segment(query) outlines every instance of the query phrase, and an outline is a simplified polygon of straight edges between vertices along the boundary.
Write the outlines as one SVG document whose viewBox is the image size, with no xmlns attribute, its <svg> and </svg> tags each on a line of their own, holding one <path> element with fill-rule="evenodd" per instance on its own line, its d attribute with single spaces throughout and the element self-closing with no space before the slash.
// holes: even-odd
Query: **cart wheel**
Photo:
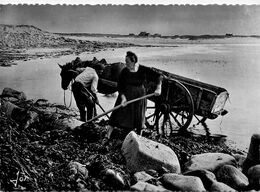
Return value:
<svg viewBox="0 0 260 192">
<path fill-rule="evenodd" d="M 177 81 L 172 80 L 170 85 L 165 85 L 161 98 L 154 102 L 154 106 L 147 108 L 148 113 L 146 117 L 146 124 L 152 124 L 154 128 L 156 128 L 158 134 L 163 134 L 164 136 L 168 136 L 174 133 L 185 133 L 192 120 L 194 113 L 194 105 L 192 97 L 188 89 L 181 83 Z M 150 111 L 153 109 L 153 112 Z M 164 90 L 167 89 L 169 90 Z"/>
</svg>

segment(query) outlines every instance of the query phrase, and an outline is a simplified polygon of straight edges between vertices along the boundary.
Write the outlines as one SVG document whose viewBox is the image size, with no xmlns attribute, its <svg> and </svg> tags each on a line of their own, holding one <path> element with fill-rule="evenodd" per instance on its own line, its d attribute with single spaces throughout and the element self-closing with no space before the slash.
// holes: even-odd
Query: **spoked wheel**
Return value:
<svg viewBox="0 0 260 192">
<path fill-rule="evenodd" d="M 153 126 L 157 130 L 158 134 L 161 134 L 165 136 L 168 136 L 174 133 L 185 133 L 192 120 L 194 113 L 194 105 L 192 97 L 188 89 L 181 83 L 177 81 L 171 80 L 173 81 L 168 81 L 163 83 L 162 94 L 159 98 L 154 101 L 154 106 L 147 107 L 146 123 Z"/>
</svg>

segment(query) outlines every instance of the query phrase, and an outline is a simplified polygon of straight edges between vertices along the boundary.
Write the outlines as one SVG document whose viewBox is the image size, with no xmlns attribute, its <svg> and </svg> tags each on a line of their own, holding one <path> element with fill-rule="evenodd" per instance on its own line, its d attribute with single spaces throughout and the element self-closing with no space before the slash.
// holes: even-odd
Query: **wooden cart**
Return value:
<svg viewBox="0 0 260 192">
<path fill-rule="evenodd" d="M 170 134 L 176 132 L 185 132 L 189 126 L 192 121 L 193 117 L 194 117 L 198 120 L 197 125 L 201 123 L 206 129 L 206 134 L 209 134 L 205 121 L 208 119 L 216 119 L 219 115 L 223 115 L 227 113 L 224 107 L 229 95 L 226 89 L 191 79 L 177 75 L 161 70 L 153 68 L 154 70 L 163 75 L 162 90 L 161 96 L 149 98 L 149 100 L 153 102 L 154 106 L 147 106 L 146 126 L 154 126 L 159 133 L 166 134 Z M 147 85 L 148 89 L 149 91 L 149 85 Z"/>
</svg>

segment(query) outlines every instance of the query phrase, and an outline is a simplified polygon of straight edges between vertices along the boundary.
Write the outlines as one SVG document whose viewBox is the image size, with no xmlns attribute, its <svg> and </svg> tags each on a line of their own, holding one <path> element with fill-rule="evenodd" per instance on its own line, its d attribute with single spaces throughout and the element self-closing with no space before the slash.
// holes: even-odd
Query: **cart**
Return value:
<svg viewBox="0 0 260 192">
<path fill-rule="evenodd" d="M 196 125 L 201 124 L 205 128 L 206 136 L 210 134 L 205 121 L 208 119 L 214 119 L 221 115 L 225 115 L 227 112 L 224 107 L 229 95 L 226 89 L 205 83 L 184 77 L 161 70 L 155 68 L 151 68 L 163 76 L 162 85 L 162 91 L 160 97 L 152 97 L 148 99 L 155 105 L 147 107 L 146 126 L 151 126 L 156 128 L 157 132 L 164 135 L 168 135 L 174 133 L 184 133 L 186 132 L 194 117 L 198 120 Z M 154 85 L 150 82 L 146 85 L 148 93 Z"/>
</svg>

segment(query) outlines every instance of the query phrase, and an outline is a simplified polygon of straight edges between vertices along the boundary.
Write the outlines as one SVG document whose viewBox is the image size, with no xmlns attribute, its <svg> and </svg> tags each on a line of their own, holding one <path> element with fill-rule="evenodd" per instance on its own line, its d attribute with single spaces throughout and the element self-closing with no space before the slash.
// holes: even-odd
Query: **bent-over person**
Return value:
<svg viewBox="0 0 260 192">
<path fill-rule="evenodd" d="M 76 70 L 81 73 L 76 77 L 74 82 L 72 85 L 72 91 L 78 108 L 80 113 L 80 120 L 86 122 L 86 113 L 87 115 L 87 120 L 92 119 L 95 115 L 96 111 L 95 107 L 95 103 L 99 102 L 96 94 L 98 90 L 97 91 L 98 81 L 99 79 L 98 74 L 101 74 L 104 68 L 103 65 L 99 65 L 97 64 L 94 69 L 90 67 L 82 68 L 77 68 Z M 87 108 L 87 113 L 86 111 Z"/>
</svg>

